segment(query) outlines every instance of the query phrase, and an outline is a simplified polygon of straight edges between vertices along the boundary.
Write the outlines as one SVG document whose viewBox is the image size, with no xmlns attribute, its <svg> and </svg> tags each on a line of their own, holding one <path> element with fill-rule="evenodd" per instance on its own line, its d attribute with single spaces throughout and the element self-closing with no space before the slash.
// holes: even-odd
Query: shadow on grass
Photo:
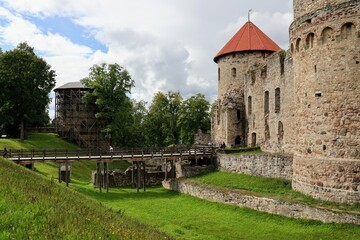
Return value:
<svg viewBox="0 0 360 240">
<path fill-rule="evenodd" d="M 121 200 L 121 201 L 128 200 L 135 200 L 158 199 L 168 199 L 177 197 L 180 193 L 173 191 L 171 191 L 161 188 L 161 186 L 153 187 L 147 187 L 145 192 L 141 188 L 138 193 L 135 188 L 128 187 L 116 188 L 110 188 L 107 194 L 105 189 L 102 189 L 102 192 L 100 193 L 99 189 L 94 187 L 90 184 L 86 185 L 82 184 L 73 184 L 72 187 L 75 190 L 85 195 L 100 201 L 113 202 Z"/>
</svg>

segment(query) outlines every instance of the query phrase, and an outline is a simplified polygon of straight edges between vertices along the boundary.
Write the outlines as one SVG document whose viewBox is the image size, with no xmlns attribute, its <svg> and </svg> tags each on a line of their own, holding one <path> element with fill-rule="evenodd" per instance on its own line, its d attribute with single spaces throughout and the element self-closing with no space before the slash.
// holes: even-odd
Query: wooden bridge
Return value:
<svg viewBox="0 0 360 240">
<path fill-rule="evenodd" d="M 196 161 L 203 158 L 209 158 L 213 164 L 213 162 L 215 149 L 211 146 L 197 146 L 193 147 L 181 147 L 159 148 L 127 148 L 117 149 L 113 151 L 102 151 L 98 149 L 80 149 L 66 150 L 62 149 L 28 150 L 10 150 L 7 154 L 8 159 L 22 165 L 27 165 L 33 167 L 35 162 L 44 162 L 49 161 L 59 163 L 59 168 L 58 172 L 59 182 L 61 182 L 61 165 L 65 165 L 65 180 L 67 187 L 69 183 L 70 163 L 76 161 L 96 161 L 97 169 L 97 176 L 96 183 L 100 190 L 100 193 L 103 185 L 108 193 L 109 187 L 109 178 L 108 163 L 122 160 L 131 161 L 133 165 L 133 169 L 137 169 L 136 185 L 137 191 L 139 191 L 140 185 L 140 171 L 143 171 L 143 186 L 145 192 L 145 175 L 146 161 L 155 159 L 164 161 L 166 166 L 170 161 L 171 167 L 170 175 L 174 178 L 174 160 L 183 159 L 193 159 Z M 135 180 L 134 171 L 133 170 L 132 175 L 133 183 Z M 165 179 L 167 179 L 167 172 L 165 169 Z M 101 164 L 103 164 L 103 174 L 101 170 Z"/>
</svg>

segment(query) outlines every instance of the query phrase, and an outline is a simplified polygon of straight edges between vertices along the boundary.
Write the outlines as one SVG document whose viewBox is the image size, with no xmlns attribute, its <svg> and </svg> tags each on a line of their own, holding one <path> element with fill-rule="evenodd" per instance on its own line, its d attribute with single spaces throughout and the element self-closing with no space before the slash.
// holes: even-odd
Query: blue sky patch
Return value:
<svg viewBox="0 0 360 240">
<path fill-rule="evenodd" d="M 61 17 L 53 17 L 41 18 L 31 17 L 27 16 L 26 18 L 31 22 L 35 24 L 44 34 L 50 32 L 54 34 L 57 33 L 71 40 L 74 44 L 84 45 L 94 50 L 94 51 L 99 50 L 103 52 L 107 52 L 107 47 L 95 39 L 92 34 L 90 30 L 86 28 L 76 24 L 69 18 Z"/>
</svg>

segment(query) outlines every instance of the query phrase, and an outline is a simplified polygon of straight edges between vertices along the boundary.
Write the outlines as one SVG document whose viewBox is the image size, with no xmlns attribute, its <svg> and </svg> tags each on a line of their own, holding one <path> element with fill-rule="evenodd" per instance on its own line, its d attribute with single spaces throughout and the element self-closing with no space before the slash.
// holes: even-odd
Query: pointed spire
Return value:
<svg viewBox="0 0 360 240">
<path fill-rule="evenodd" d="M 274 52 L 282 49 L 274 42 L 254 24 L 250 21 L 249 21 L 243 25 L 243 26 L 228 42 L 217 54 L 214 59 L 215 63 L 220 56 L 226 55 L 232 53 L 246 51 L 269 51 Z"/>
</svg>

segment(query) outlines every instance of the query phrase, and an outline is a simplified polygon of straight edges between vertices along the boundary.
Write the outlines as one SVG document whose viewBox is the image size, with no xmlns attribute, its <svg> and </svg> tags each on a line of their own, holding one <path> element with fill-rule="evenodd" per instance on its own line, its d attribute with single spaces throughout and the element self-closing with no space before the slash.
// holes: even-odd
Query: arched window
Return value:
<svg viewBox="0 0 360 240">
<path fill-rule="evenodd" d="M 355 31 L 355 27 L 353 23 L 349 22 L 347 23 L 345 23 L 341 28 L 341 38 L 343 39 L 347 39 L 351 37 L 353 35 Z"/>
<path fill-rule="evenodd" d="M 307 35 L 306 42 L 306 48 L 309 49 L 309 48 L 311 49 L 313 48 L 314 38 L 315 37 L 314 33 L 310 33 Z"/>
<path fill-rule="evenodd" d="M 233 68 L 232 67 L 231 72 L 232 77 L 236 77 L 236 68 Z"/>
<path fill-rule="evenodd" d="M 252 136 L 251 146 L 254 147 L 256 146 L 256 133 L 252 133 L 251 137 Z"/>
<path fill-rule="evenodd" d="M 334 38 L 334 30 L 332 28 L 328 27 L 327 27 L 322 31 L 321 36 L 321 43 L 324 44 L 325 44 L 332 41 Z"/>
</svg>

